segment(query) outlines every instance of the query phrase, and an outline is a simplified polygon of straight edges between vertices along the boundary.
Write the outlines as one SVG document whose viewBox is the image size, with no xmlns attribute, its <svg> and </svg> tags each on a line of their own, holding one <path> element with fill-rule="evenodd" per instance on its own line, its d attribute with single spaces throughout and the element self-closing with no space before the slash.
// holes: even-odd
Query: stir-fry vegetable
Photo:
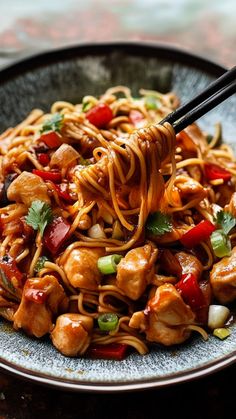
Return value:
<svg viewBox="0 0 236 419">
<path fill-rule="evenodd" d="M 205 169 L 205 175 L 208 180 L 211 180 L 222 179 L 225 181 L 227 181 L 231 179 L 232 175 L 229 171 L 215 164 L 209 163 L 205 163 L 204 167 Z"/>
<path fill-rule="evenodd" d="M 223 327 L 225 324 L 225 323 L 229 317 L 230 313 L 230 311 L 228 308 L 228 307 L 220 305 L 213 304 L 209 306 L 208 317 L 208 327 L 214 330 L 214 329 Z"/>
<path fill-rule="evenodd" d="M 213 335 L 215 336 L 222 340 L 230 336 L 230 334 L 231 334 L 229 329 L 227 328 L 216 328 L 215 330 L 214 328 Z"/>
<path fill-rule="evenodd" d="M 41 131 L 41 133 L 44 133 L 50 131 L 57 132 L 55 131 L 60 131 L 61 127 L 62 128 L 64 116 L 62 114 L 56 113 L 52 116 L 52 117 L 44 122 Z"/>
<path fill-rule="evenodd" d="M 70 229 L 70 225 L 67 220 L 60 216 L 59 217 L 55 217 L 45 231 L 44 238 L 44 243 L 47 248 L 53 255 L 57 254 L 59 250 L 68 237 L 68 236 Z"/>
<path fill-rule="evenodd" d="M 101 256 L 98 260 L 98 268 L 102 274 L 111 274 L 116 272 L 117 270 L 117 266 L 122 258 L 122 255 L 116 254 L 112 254 L 114 255 L 109 255 L 102 257 Z"/>
<path fill-rule="evenodd" d="M 175 285 L 177 290 L 179 291 L 184 301 L 195 311 L 200 309 L 201 308 L 206 306 L 206 302 L 204 296 L 196 278 L 194 274 L 188 273 L 190 274 L 184 274 L 179 282 Z"/>
<path fill-rule="evenodd" d="M 35 169 L 33 169 L 32 173 L 41 177 L 43 180 L 47 181 L 47 180 L 51 181 L 55 183 L 60 183 L 61 181 L 61 173 L 57 171 L 46 171 Z"/>
<path fill-rule="evenodd" d="M 208 239 L 212 233 L 216 228 L 214 224 L 207 220 L 203 220 L 198 224 L 188 231 L 182 236 L 180 240 L 181 242 L 184 246 L 189 248 L 193 247 L 197 245 L 202 241 L 204 241 Z"/>
<path fill-rule="evenodd" d="M 128 345 L 124 344 L 113 343 L 111 344 L 106 345 L 102 345 L 96 344 L 98 345 L 93 345 L 88 349 L 87 353 L 89 357 L 97 359 L 102 359 L 115 360 L 119 361 L 124 359 L 127 351 Z"/>
<path fill-rule="evenodd" d="M 211 241 L 212 248 L 214 252 L 215 256 L 221 258 L 225 256 L 229 256 L 231 251 L 231 245 L 230 241 L 228 237 L 224 232 L 223 230 L 217 230 L 213 232 L 210 239 Z"/>
<path fill-rule="evenodd" d="M 102 313 L 98 318 L 98 324 L 99 328 L 103 331 L 111 331 L 116 329 L 119 320 L 117 315 L 114 313 Z"/>
<path fill-rule="evenodd" d="M 99 103 L 99 104 L 90 109 L 86 114 L 86 117 L 89 121 L 91 123 L 97 127 L 97 128 L 101 128 L 105 126 L 112 120 L 113 116 L 112 110 L 111 109 L 107 104 L 103 103 Z"/>
<path fill-rule="evenodd" d="M 41 271 L 44 267 L 46 261 L 50 261 L 49 260 L 47 256 L 41 256 L 37 261 L 36 266 L 35 264 L 34 270 L 36 273 L 40 272 L 40 269 Z"/>
</svg>

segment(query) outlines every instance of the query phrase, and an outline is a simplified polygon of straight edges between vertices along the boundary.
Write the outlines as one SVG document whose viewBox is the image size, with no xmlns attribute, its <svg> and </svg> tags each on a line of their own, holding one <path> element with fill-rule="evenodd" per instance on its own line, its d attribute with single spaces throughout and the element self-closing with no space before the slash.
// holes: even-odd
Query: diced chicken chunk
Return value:
<svg viewBox="0 0 236 419">
<path fill-rule="evenodd" d="M 21 202 L 25 204 L 29 208 L 34 200 L 40 200 L 49 204 L 50 204 L 50 199 L 47 191 L 47 187 L 43 180 L 38 176 L 34 174 L 24 171 L 13 181 L 9 187 L 7 192 L 7 196 L 10 201 Z"/>
<path fill-rule="evenodd" d="M 83 288 L 92 290 L 96 290 L 101 281 L 102 275 L 99 270 L 97 264 L 99 258 L 104 255 L 104 250 L 101 248 L 92 248 L 94 249 L 86 248 L 76 248 L 71 251 L 64 265 L 64 270 L 71 285 L 76 288 Z"/>
<path fill-rule="evenodd" d="M 178 292 L 172 284 L 165 284 L 157 288 L 155 295 L 148 303 L 146 309 L 142 312 L 134 313 L 128 326 L 140 329 L 141 331 L 145 332 L 147 340 L 151 342 L 161 343 L 167 346 L 184 342 L 189 337 L 191 332 L 188 328 L 188 325 L 193 323 L 195 319 L 195 316 L 190 307 L 186 305 Z"/>
<path fill-rule="evenodd" d="M 133 300 L 137 300 L 141 297 L 147 286 L 151 282 L 154 275 L 154 265 L 157 258 L 158 250 L 151 244 L 147 244 L 142 247 L 130 250 L 118 265 L 117 270 L 117 285 L 127 296 Z"/>
<path fill-rule="evenodd" d="M 179 189 L 181 198 L 185 198 L 194 199 L 194 195 L 196 195 L 201 201 L 207 194 L 207 193 L 203 186 L 197 181 L 192 178 L 192 177 L 185 175 L 178 175 L 175 182 L 175 186 Z"/>
<path fill-rule="evenodd" d="M 9 321 L 13 321 L 13 317 L 19 305 L 12 301 L 10 301 L 6 299 L 2 296 L 0 294 L 0 316 L 1 316 L 7 320 Z"/>
<path fill-rule="evenodd" d="M 68 300 L 62 287 L 54 276 L 50 275 L 39 278 L 29 278 L 26 282 L 24 288 L 21 302 L 19 307 L 14 316 L 14 327 L 17 329 L 22 328 L 27 334 L 35 336 L 39 338 L 50 332 L 53 327 L 53 318 L 60 312 L 66 310 L 68 304 Z"/>
<path fill-rule="evenodd" d="M 219 302 L 223 304 L 231 302 L 236 299 L 236 247 L 234 247 L 230 256 L 222 258 L 219 262 L 214 265 L 210 273 L 210 281 L 212 288 L 213 294 Z"/>
<path fill-rule="evenodd" d="M 93 318 L 79 314 L 73 313 L 69 313 L 60 315 L 57 319 L 55 327 L 51 333 L 51 337 L 53 344 L 60 352 L 66 356 L 74 356 L 83 355 L 86 351 L 90 343 L 91 339 L 91 334 L 93 327 Z"/>
<path fill-rule="evenodd" d="M 203 270 L 203 267 L 199 259 L 193 255 L 188 253 L 183 252 L 179 252 L 175 254 L 175 256 L 179 263 L 182 269 L 182 274 L 194 274 L 194 275 L 198 280 L 200 278 Z"/>
<path fill-rule="evenodd" d="M 51 167 L 56 166 L 60 168 L 67 167 L 73 163 L 73 161 L 75 165 L 77 159 L 80 157 L 79 153 L 71 146 L 67 144 L 64 143 L 55 151 L 51 159 L 50 164 Z"/>
</svg>

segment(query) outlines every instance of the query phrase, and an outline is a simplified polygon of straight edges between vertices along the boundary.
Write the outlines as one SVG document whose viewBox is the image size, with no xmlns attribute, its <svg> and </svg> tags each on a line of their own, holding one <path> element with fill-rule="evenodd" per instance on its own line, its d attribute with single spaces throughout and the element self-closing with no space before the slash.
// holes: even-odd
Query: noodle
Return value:
<svg viewBox="0 0 236 419">
<path fill-rule="evenodd" d="M 100 98 L 88 95 L 77 105 L 63 100 L 53 103 L 49 114 L 36 109 L 23 121 L 14 128 L 8 128 L 0 137 L 0 288 L 6 307 L 15 307 L 9 318 L 16 330 L 21 328 L 27 333 L 38 338 L 50 334 L 54 346 L 66 356 L 89 356 L 91 348 L 134 348 L 141 356 L 148 352 L 153 342 L 168 346 L 185 342 L 192 332 L 198 332 L 205 341 L 208 335 L 206 312 L 211 301 L 231 303 L 236 297 L 226 292 L 223 285 L 214 284 L 235 265 L 233 244 L 236 236 L 236 161 L 231 147 L 222 143 L 222 125 L 216 124 L 214 137 L 209 138 L 195 123 L 176 136 L 173 128 L 169 123 L 159 124 L 160 120 L 178 106 L 179 100 L 172 91 L 166 94 L 141 88 L 139 98 L 133 98 L 131 90 L 125 86 L 110 87 Z M 225 240 L 228 259 L 218 255 L 215 250 L 213 237 L 215 229 Z M 187 279 L 196 280 L 197 297 L 191 299 L 184 287 Z M 215 274 L 218 264 L 222 264 L 220 273 Z M 198 233 L 199 224 L 206 226 Z M 210 294 L 206 297 L 206 283 Z"/>
</svg>

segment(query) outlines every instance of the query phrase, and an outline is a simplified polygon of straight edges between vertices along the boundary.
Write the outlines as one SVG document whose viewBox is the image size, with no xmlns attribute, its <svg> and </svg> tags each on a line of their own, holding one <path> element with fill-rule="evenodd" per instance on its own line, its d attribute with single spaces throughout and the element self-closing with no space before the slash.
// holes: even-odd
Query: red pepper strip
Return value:
<svg viewBox="0 0 236 419">
<path fill-rule="evenodd" d="M 94 345 L 90 347 L 87 351 L 87 355 L 92 358 L 95 359 L 102 359 L 119 360 L 123 360 L 125 357 L 128 345 L 124 344 L 114 343 L 106 345 Z"/>
<path fill-rule="evenodd" d="M 44 244 L 47 248 L 53 255 L 57 254 L 65 240 L 67 239 L 70 228 L 70 225 L 67 220 L 61 217 L 58 217 L 53 219 L 52 223 L 47 226 L 45 230 L 43 240 L 44 240 Z"/>
<path fill-rule="evenodd" d="M 132 109 L 129 114 L 129 117 L 131 122 L 134 126 L 138 126 L 141 121 L 143 121 L 144 118 L 142 113 L 140 111 L 133 109 Z"/>
<path fill-rule="evenodd" d="M 49 154 L 44 153 L 40 153 L 37 155 L 39 163 L 43 166 L 47 166 L 49 163 L 50 159 L 48 155 Z"/>
<path fill-rule="evenodd" d="M 36 289 L 30 288 L 29 288 L 25 290 L 24 295 L 26 299 L 33 302 L 38 304 L 42 304 L 46 301 L 47 295 L 43 290 Z"/>
<path fill-rule="evenodd" d="M 211 180 L 222 179 L 226 181 L 230 180 L 232 176 L 232 174 L 227 170 L 215 164 L 209 163 L 205 163 L 204 167 L 205 169 L 205 175 L 208 180 Z"/>
<path fill-rule="evenodd" d="M 189 248 L 193 247 L 197 245 L 202 241 L 204 241 L 208 239 L 213 231 L 215 231 L 216 228 L 214 224 L 207 220 L 202 220 L 201 222 L 188 231 L 181 237 L 180 241 L 184 246 Z"/>
<path fill-rule="evenodd" d="M 18 296 L 18 298 L 21 294 L 21 290 L 23 286 L 23 275 L 18 268 L 15 261 L 11 258 L 7 256 L 4 256 L 0 261 L 0 283 L 4 289 L 5 289 L 14 295 Z"/>
<path fill-rule="evenodd" d="M 50 131 L 41 135 L 40 139 L 39 140 L 43 142 L 51 149 L 57 148 L 62 144 L 62 140 L 60 136 L 54 131 Z"/>
<path fill-rule="evenodd" d="M 97 127 L 97 128 L 101 128 L 108 124 L 112 119 L 113 118 L 113 114 L 111 108 L 107 105 L 103 103 L 101 103 L 95 106 L 86 113 L 86 117 L 89 121 L 91 123 Z"/>
<path fill-rule="evenodd" d="M 175 286 L 177 290 L 181 295 L 186 304 L 188 304 L 194 312 L 195 311 L 206 306 L 206 301 L 199 285 L 195 276 L 191 273 L 187 274 L 183 274 L 181 279 Z"/>
<path fill-rule="evenodd" d="M 48 180 L 51 181 L 55 183 L 60 183 L 62 179 L 61 178 L 61 173 L 56 171 L 46 171 L 35 169 L 34 170 L 33 168 L 32 173 L 39 176 L 44 180 Z"/>
<path fill-rule="evenodd" d="M 57 192 L 59 197 L 70 203 L 72 203 L 74 202 L 67 190 L 67 184 L 62 184 L 58 185 L 54 184 L 54 187 L 56 191 Z"/>
</svg>

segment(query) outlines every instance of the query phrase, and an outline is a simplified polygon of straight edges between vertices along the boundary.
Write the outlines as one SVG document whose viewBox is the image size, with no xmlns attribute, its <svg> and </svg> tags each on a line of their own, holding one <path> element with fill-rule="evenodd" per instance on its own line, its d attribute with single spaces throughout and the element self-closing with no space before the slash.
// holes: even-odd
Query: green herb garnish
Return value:
<svg viewBox="0 0 236 419">
<path fill-rule="evenodd" d="M 53 219 L 53 215 L 51 207 L 46 203 L 42 201 L 38 200 L 34 200 L 36 201 L 33 201 L 30 208 L 29 209 L 28 214 L 25 219 L 27 224 L 33 228 L 35 230 L 39 230 L 41 235 L 42 236 L 47 225 L 51 223 Z"/>
<path fill-rule="evenodd" d="M 83 102 L 82 107 L 82 112 L 86 112 L 92 108 L 93 106 L 92 102 Z"/>
<path fill-rule="evenodd" d="M 169 216 L 159 211 L 149 214 L 146 225 L 146 230 L 154 235 L 160 236 L 172 231 L 173 226 Z"/>
<path fill-rule="evenodd" d="M 215 225 L 216 224 L 221 227 L 221 228 L 225 234 L 228 234 L 232 228 L 234 228 L 236 224 L 236 218 L 229 212 L 227 212 L 222 210 L 217 213 L 217 214 L 214 221 L 215 221 Z"/>
<path fill-rule="evenodd" d="M 64 116 L 62 114 L 56 113 L 51 117 L 51 119 L 45 121 L 40 132 L 43 133 L 47 132 L 48 131 L 57 131 L 59 132 L 62 127 L 63 123 Z"/>
<path fill-rule="evenodd" d="M 45 262 L 49 261 L 49 259 L 45 256 L 41 256 L 37 261 L 37 262 L 34 268 L 34 270 L 37 274 L 39 272 L 44 268 Z"/>
</svg>

